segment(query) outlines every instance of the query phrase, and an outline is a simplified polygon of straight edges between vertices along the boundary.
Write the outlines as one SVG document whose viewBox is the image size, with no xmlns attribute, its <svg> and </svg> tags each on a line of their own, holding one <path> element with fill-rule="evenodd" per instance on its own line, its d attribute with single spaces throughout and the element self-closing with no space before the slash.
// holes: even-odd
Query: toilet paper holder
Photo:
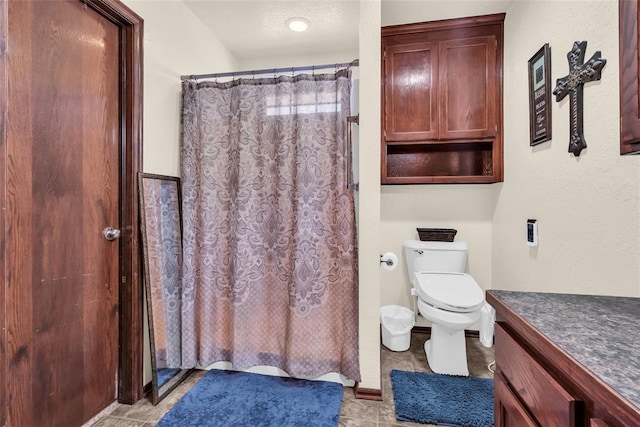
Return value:
<svg viewBox="0 0 640 427">
<path fill-rule="evenodd" d="M 394 264 L 394 260 L 390 258 L 385 258 L 384 255 L 380 255 L 380 262 L 381 264 L 385 264 L 388 266 L 393 266 Z"/>
<path fill-rule="evenodd" d="M 382 255 L 380 255 L 380 263 L 383 269 L 390 271 L 396 269 L 398 264 L 398 259 L 397 255 L 392 252 L 387 252 Z"/>
</svg>

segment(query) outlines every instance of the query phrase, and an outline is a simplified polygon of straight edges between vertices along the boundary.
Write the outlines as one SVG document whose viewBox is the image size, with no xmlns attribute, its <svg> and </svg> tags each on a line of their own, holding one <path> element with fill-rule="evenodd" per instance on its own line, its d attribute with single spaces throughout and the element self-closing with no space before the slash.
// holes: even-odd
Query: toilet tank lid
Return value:
<svg viewBox="0 0 640 427">
<path fill-rule="evenodd" d="M 468 250 L 468 246 L 466 242 L 462 241 L 447 242 L 435 241 L 406 240 L 405 239 L 404 244 L 405 248 L 420 250 Z"/>
</svg>

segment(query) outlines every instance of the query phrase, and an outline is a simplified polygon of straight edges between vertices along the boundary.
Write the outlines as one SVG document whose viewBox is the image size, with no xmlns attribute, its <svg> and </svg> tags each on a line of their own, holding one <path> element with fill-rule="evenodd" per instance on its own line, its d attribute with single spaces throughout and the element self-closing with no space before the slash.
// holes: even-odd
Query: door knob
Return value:
<svg viewBox="0 0 640 427">
<path fill-rule="evenodd" d="M 105 239 L 111 241 L 115 240 L 119 238 L 121 234 L 121 230 L 110 227 L 106 227 L 103 231 L 103 235 Z"/>
</svg>

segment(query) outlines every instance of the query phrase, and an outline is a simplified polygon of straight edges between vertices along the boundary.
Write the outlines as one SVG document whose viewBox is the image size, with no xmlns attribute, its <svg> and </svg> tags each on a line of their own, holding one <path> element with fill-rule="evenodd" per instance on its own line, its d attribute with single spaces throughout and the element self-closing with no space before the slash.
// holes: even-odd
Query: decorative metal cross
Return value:
<svg viewBox="0 0 640 427">
<path fill-rule="evenodd" d="M 571 128 L 569 149 L 575 156 L 579 156 L 582 149 L 587 146 L 584 136 L 583 123 L 583 85 L 587 82 L 600 80 L 601 76 L 601 72 L 606 63 L 606 59 L 601 58 L 601 51 L 596 51 L 586 64 L 584 62 L 585 52 L 587 45 L 587 41 L 579 42 L 575 41 L 572 49 L 567 55 L 570 70 L 568 75 L 556 81 L 557 85 L 553 92 L 556 97 L 557 102 L 561 101 L 567 94 L 570 94 L 570 106 Z"/>
</svg>

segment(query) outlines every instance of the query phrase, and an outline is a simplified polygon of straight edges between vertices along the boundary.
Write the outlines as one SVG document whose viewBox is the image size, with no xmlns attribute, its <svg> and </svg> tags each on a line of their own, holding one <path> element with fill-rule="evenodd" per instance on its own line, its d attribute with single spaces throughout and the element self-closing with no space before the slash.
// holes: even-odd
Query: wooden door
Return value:
<svg viewBox="0 0 640 427">
<path fill-rule="evenodd" d="M 392 45 L 386 47 L 384 53 L 384 134 L 385 141 L 421 141 L 437 139 L 438 135 L 437 105 L 438 89 L 438 54 L 437 43 L 429 42 L 423 42 L 414 44 Z"/>
<path fill-rule="evenodd" d="M 6 352 L 6 417 L 9 426 L 79 426 L 117 398 L 118 345 L 119 241 L 106 241 L 102 234 L 104 227 L 119 227 L 119 156 L 121 132 L 120 111 L 120 30 L 117 25 L 77 0 L 63 1 L 8 1 L 7 41 L 7 94 L 6 247 L 7 259 L 6 310 L 7 343 Z"/>
<path fill-rule="evenodd" d="M 440 45 L 440 84 L 439 135 L 441 139 L 483 138 L 495 136 L 497 131 L 497 113 L 498 109 L 496 56 L 497 46 L 497 36 L 490 35 L 470 38 L 443 41 Z"/>
</svg>

